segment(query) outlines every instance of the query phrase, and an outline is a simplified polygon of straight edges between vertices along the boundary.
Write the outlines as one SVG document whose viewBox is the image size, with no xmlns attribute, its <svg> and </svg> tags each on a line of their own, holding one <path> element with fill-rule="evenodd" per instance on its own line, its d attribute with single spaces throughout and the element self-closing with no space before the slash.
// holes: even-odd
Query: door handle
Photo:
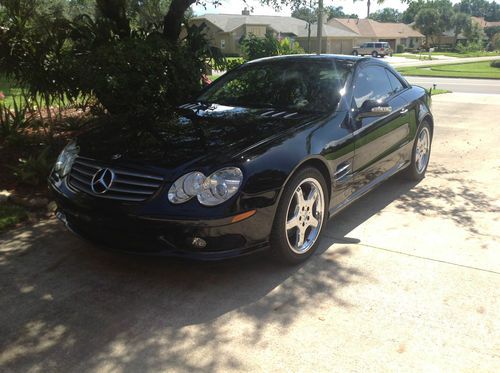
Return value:
<svg viewBox="0 0 500 373">
<path fill-rule="evenodd" d="M 407 113 L 409 109 L 407 108 L 409 107 L 403 107 L 405 108 L 401 109 L 400 113 L 403 114 Z"/>
</svg>

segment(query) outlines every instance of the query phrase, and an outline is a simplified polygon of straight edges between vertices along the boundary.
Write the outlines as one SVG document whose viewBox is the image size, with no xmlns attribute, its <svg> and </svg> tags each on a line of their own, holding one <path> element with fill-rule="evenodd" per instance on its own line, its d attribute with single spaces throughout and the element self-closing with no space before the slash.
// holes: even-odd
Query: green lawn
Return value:
<svg viewBox="0 0 500 373">
<path fill-rule="evenodd" d="M 441 55 L 451 57 L 465 58 L 470 57 L 476 57 L 495 56 L 499 56 L 500 58 L 500 51 L 486 52 L 488 51 L 475 51 L 473 52 L 467 52 L 463 53 L 453 52 L 433 52 L 433 55 Z"/>
<path fill-rule="evenodd" d="M 431 92 L 433 96 L 436 95 L 448 93 L 452 93 L 451 92 L 450 90 L 440 89 L 433 89 Z"/>
<path fill-rule="evenodd" d="M 500 79 L 500 68 L 495 68 L 490 66 L 490 61 L 486 61 L 482 62 L 466 63 L 458 64 L 415 67 L 403 67 L 396 69 L 404 75 L 413 76 L 427 76 L 450 77 L 473 78 L 481 78 Z"/>
<path fill-rule="evenodd" d="M 12 83 L 5 78 L 1 76 L 0 77 L 0 92 L 4 92 L 5 98 L 3 102 L 6 106 L 11 106 L 13 102 L 13 97 L 21 94 L 21 88 Z"/>
<path fill-rule="evenodd" d="M 500 56 L 500 51 L 491 52 L 481 51 L 477 51 L 473 52 L 467 52 L 463 53 L 453 52 L 432 52 L 432 56 L 436 55 L 440 56 L 444 56 L 462 58 L 478 57 L 495 56 Z M 394 56 L 403 57 L 411 59 L 420 59 L 420 56 L 418 53 L 397 53 L 392 55 Z M 429 52 L 422 52 L 421 56 L 428 59 Z"/>
</svg>

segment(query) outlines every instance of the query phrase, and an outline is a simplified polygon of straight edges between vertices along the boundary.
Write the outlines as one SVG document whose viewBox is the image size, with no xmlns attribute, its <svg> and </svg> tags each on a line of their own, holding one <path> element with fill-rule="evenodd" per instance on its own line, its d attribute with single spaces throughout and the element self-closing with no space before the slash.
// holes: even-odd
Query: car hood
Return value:
<svg viewBox="0 0 500 373">
<path fill-rule="evenodd" d="M 122 161 L 144 162 L 151 166 L 174 168 L 187 165 L 194 162 L 199 163 L 211 162 L 217 159 L 227 162 L 232 157 L 253 146 L 290 132 L 302 125 L 318 119 L 321 115 L 307 114 L 269 109 L 255 109 L 218 105 L 187 104 L 179 107 L 173 120 L 166 123 L 152 125 L 120 126 L 113 125 L 96 127 L 78 137 L 77 142 L 80 149 L 80 155 L 104 161 L 118 160 Z"/>
</svg>

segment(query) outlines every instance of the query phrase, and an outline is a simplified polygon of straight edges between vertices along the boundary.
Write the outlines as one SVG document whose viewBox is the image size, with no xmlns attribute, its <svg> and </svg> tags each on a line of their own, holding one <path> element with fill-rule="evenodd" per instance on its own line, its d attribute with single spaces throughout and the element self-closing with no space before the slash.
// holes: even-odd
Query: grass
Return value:
<svg viewBox="0 0 500 373">
<path fill-rule="evenodd" d="M 481 62 L 477 62 L 445 65 L 410 67 L 403 67 L 396 69 L 404 75 L 411 76 L 426 76 L 447 77 L 470 78 L 477 78 L 500 79 L 500 68 L 495 68 L 490 66 L 490 61 L 485 61 Z"/>
<path fill-rule="evenodd" d="M 475 51 L 471 52 L 466 52 L 462 53 L 456 52 L 432 52 L 431 56 L 442 56 L 462 58 L 479 57 L 496 56 L 500 56 L 500 51 L 486 52 L 488 51 Z M 420 59 L 420 53 L 397 53 L 392 55 L 394 56 L 403 57 L 411 59 Z M 429 52 L 422 52 L 421 55 L 423 58 L 428 59 Z"/>
<path fill-rule="evenodd" d="M 474 51 L 470 52 L 466 52 L 462 53 L 456 52 L 433 52 L 434 55 L 441 55 L 451 57 L 463 58 L 474 57 L 498 56 L 500 57 L 500 51 L 494 51 L 490 52 L 486 51 Z"/>
<path fill-rule="evenodd" d="M 4 98 L 3 103 L 7 106 L 11 106 L 13 103 L 14 97 L 19 95 L 22 93 L 22 89 L 14 84 L 10 81 L 4 77 L 0 76 L 0 91 L 1 93 L 2 91 L 5 96 L 5 100 Z"/>
<path fill-rule="evenodd" d="M 0 204 L 0 233 L 10 228 L 23 221 L 27 218 L 27 214 L 25 210 L 21 207 L 16 205 L 5 203 L 7 204 Z"/>
<path fill-rule="evenodd" d="M 395 53 L 397 54 L 393 54 L 393 56 L 406 58 L 410 59 L 421 60 L 428 60 L 429 58 L 428 53 L 424 53 L 420 55 L 419 54 L 403 53 Z"/>
<path fill-rule="evenodd" d="M 431 91 L 432 95 L 432 96 L 441 94 L 450 93 L 452 92 L 450 90 L 442 89 L 434 89 Z"/>
<path fill-rule="evenodd" d="M 212 81 L 214 81 L 220 77 L 221 76 L 223 75 L 213 74 L 215 75 L 209 75 L 209 79 Z"/>
</svg>

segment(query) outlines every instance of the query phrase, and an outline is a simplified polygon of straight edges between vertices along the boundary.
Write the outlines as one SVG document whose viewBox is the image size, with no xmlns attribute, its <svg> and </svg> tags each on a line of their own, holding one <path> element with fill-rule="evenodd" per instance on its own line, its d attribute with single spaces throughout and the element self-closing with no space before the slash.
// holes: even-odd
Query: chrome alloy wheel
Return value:
<svg viewBox="0 0 500 373">
<path fill-rule="evenodd" d="M 426 168 L 429 160 L 430 146 L 430 134 L 428 128 L 424 127 L 420 132 L 418 136 L 416 147 L 415 157 L 416 169 L 419 174 L 423 172 Z"/>
<path fill-rule="evenodd" d="M 293 194 L 288 206 L 286 225 L 286 234 L 289 246 L 292 251 L 298 254 L 304 254 L 313 246 L 317 239 L 323 223 L 324 217 L 324 193 L 320 183 L 315 178 L 307 178 L 300 183 Z"/>
</svg>

